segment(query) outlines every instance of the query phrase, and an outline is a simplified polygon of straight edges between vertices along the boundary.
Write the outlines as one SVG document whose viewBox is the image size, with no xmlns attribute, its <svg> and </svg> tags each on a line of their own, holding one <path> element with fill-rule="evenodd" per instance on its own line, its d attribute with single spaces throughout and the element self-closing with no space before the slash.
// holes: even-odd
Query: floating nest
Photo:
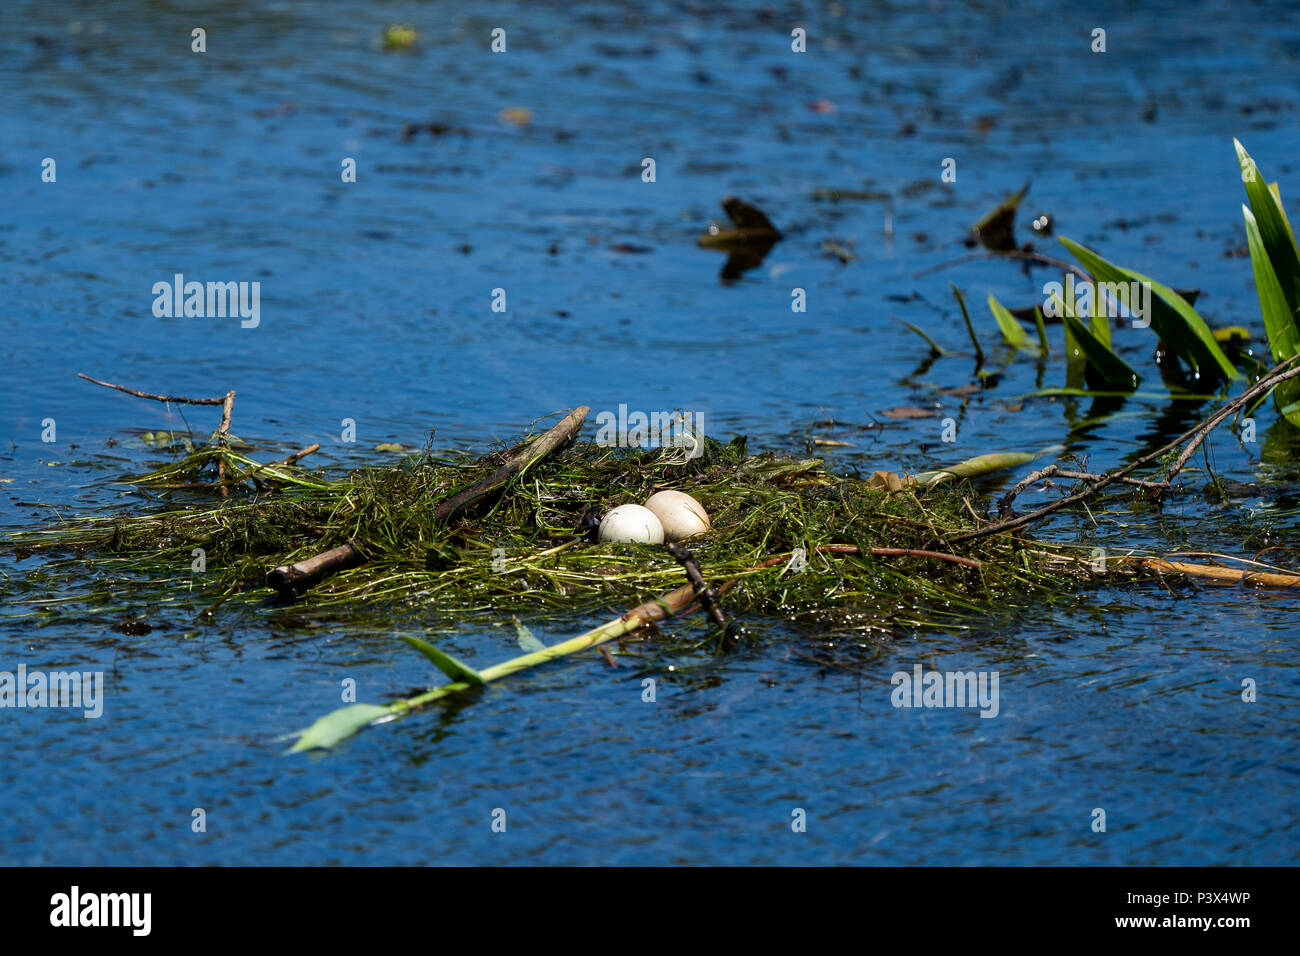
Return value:
<svg viewBox="0 0 1300 956">
<path fill-rule="evenodd" d="M 590 531 L 594 516 L 670 487 L 699 499 L 712 517 L 713 530 L 685 543 L 704 577 L 714 586 L 726 585 L 726 613 L 857 629 L 954 622 L 1010 597 L 1060 589 L 1066 578 L 1086 576 L 1086 568 L 1061 552 L 1010 534 L 989 535 L 953 547 L 948 539 L 978 528 L 971 484 L 955 479 L 921 487 L 892 476 L 867 480 L 832 474 L 821 459 L 749 454 L 744 437 L 722 444 L 706 437 L 693 458 L 677 447 L 637 451 L 574 441 L 524 467 L 450 517 L 438 505 L 482 484 L 518 451 L 481 456 L 424 452 L 388 466 L 365 467 L 333 479 L 290 465 L 260 466 L 248 459 L 228 460 L 230 476 L 257 475 L 227 499 L 176 504 L 145 513 L 88 518 L 10 536 L 3 545 L 20 556 L 48 555 L 24 580 L 13 574 L 9 586 L 24 590 L 114 594 L 119 602 L 132 591 L 175 602 L 178 594 L 211 612 L 239 605 L 364 608 L 369 612 L 416 610 L 427 619 L 453 621 L 478 614 L 585 615 L 641 602 L 684 583 L 683 565 L 662 546 L 595 544 Z M 268 571 L 348 546 L 356 552 L 350 566 L 289 594 L 268 586 Z M 202 487 L 227 446 L 203 446 L 157 472 L 129 479 L 144 486 Z"/>
</svg>

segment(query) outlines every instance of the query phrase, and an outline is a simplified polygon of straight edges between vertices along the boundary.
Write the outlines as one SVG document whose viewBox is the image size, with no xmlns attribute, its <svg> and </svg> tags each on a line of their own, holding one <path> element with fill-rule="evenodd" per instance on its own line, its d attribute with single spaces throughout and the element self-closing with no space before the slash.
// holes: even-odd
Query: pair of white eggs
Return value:
<svg viewBox="0 0 1300 956">
<path fill-rule="evenodd" d="M 656 493 L 649 498 L 644 506 L 633 504 L 618 506 L 606 514 L 600 525 L 598 534 L 600 542 L 646 543 L 659 544 L 668 541 L 684 540 L 709 530 L 711 525 L 707 512 L 694 498 L 684 493 L 670 490 Z"/>
</svg>

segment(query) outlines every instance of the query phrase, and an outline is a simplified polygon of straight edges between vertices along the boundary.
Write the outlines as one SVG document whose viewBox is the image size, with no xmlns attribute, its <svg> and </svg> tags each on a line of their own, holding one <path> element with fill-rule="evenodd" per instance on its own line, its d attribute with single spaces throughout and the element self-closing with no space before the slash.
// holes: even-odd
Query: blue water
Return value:
<svg viewBox="0 0 1300 956">
<path fill-rule="evenodd" d="M 158 459 L 135 436 L 184 424 L 173 410 L 78 381 L 77 371 L 152 392 L 236 396 L 233 430 L 267 457 L 321 441 L 321 468 L 375 461 L 379 441 L 481 448 L 560 408 L 697 410 L 714 436 L 748 433 L 751 447 L 806 455 L 814 435 L 853 443 L 818 451 L 840 470 L 922 469 L 983 452 L 1065 445 L 1098 469 L 1129 459 L 1197 421 L 1203 409 L 1162 399 L 1148 332 L 1117 330 L 1117 346 L 1150 386 L 1094 427 L 1074 429 L 1091 403 L 1029 396 L 1065 373 L 1001 353 L 984 298 L 1030 306 L 1051 274 L 981 260 L 917 276 L 964 254 L 963 231 L 1011 190 L 1032 179 L 1021 222 L 1047 211 L 1058 231 L 1172 285 L 1204 290 L 1198 306 L 1212 323 L 1262 330 L 1242 227 L 1232 136 L 1243 139 L 1300 222 L 1299 23 L 1286 4 L 1106 5 L 1088 14 L 1052 5 L 840 4 L 792 11 L 740 3 L 718 11 L 672 4 L 235 4 L 9 3 L 0 6 L 0 525 L 7 529 L 150 503 L 112 480 Z M 383 631 L 357 630 L 337 615 L 264 609 L 196 622 L 183 593 L 150 606 L 55 610 L 36 621 L 16 602 L 0 611 L 0 669 L 103 669 L 108 697 L 100 720 L 58 710 L 0 710 L 0 862 L 91 864 L 673 863 L 1104 864 L 1295 863 L 1300 844 L 1293 799 L 1299 768 L 1295 596 L 1234 588 L 1119 584 L 982 618 L 948 632 L 899 626 L 891 637 L 798 632 L 766 621 L 760 645 L 723 658 L 675 658 L 630 644 L 618 670 L 593 655 L 556 664 L 491 688 L 471 705 L 371 729 L 325 757 L 285 757 L 283 736 L 337 705 L 345 677 L 371 702 L 429 683 L 428 664 Z M 1216 507 L 1197 494 L 1203 472 L 1157 518 L 1112 505 L 1052 523 L 1042 535 L 1121 548 L 1221 551 L 1294 565 L 1300 441 L 1264 407 L 1255 446 L 1223 436 L 1210 443 L 1217 474 L 1256 487 Z M 1000 714 L 892 708 L 889 675 L 914 666 L 1000 672 Z M 723 256 L 694 245 L 729 193 L 761 205 L 787 237 L 737 284 L 719 282 Z M 152 285 L 179 272 L 196 280 L 261 282 L 261 321 L 154 317 Z M 969 357 L 924 364 L 925 346 L 890 317 L 919 324 L 953 350 L 968 344 L 948 283 L 964 288 L 1000 381 L 969 399 L 941 392 L 973 381 Z M 517 653 L 508 619 L 502 627 L 461 626 L 440 641 L 473 664 Z M 423 38 L 413 52 L 380 49 L 385 23 L 412 22 Z M 881 191 L 890 200 L 817 200 L 820 188 Z M 896 421 L 880 414 L 899 405 L 935 408 L 935 418 Z M 583 618 L 538 628 L 553 641 L 596 622 Z M 112 629 L 129 612 L 155 628 L 136 637 Z M 186 410 L 197 433 L 216 426 L 216 410 Z M 858 254 L 848 265 L 822 251 L 828 238 Z M 408 123 L 443 123 L 449 131 L 402 136 Z M 792 27 L 808 29 L 808 53 L 790 52 Z M 0 573 L 22 578 L 34 564 L 1 559 Z M 659 681 L 657 703 L 641 701 L 645 672 Z M 939 420 L 957 420 L 957 443 L 940 442 Z M 507 53 L 487 51 L 496 26 L 507 29 Z M 189 51 L 193 27 L 207 29 L 207 53 Z M 357 183 L 340 181 L 342 158 L 357 160 Z M 1096 26 L 1107 29 L 1107 53 L 1088 49 Z M 793 288 L 807 290 L 807 313 L 790 312 Z M 656 159 L 657 182 L 641 182 L 642 158 Z M 56 159 L 57 182 L 40 181 L 43 158 Z M 507 108 L 531 111 L 523 126 L 500 117 Z M 493 289 L 506 289 L 507 312 L 491 311 Z M 356 420 L 356 443 L 340 441 L 344 418 Z M 949 156 L 958 181 L 939 182 Z"/>
</svg>

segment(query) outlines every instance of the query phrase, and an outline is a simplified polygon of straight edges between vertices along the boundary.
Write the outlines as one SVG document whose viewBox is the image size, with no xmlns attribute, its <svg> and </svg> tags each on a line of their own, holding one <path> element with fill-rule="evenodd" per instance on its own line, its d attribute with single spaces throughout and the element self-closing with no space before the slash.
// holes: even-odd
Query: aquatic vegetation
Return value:
<svg viewBox="0 0 1300 956">
<path fill-rule="evenodd" d="M 1109 261 L 1093 250 L 1062 235 L 1059 240 L 1082 266 L 1059 281 L 1046 284 L 1043 308 L 1033 310 L 1040 341 L 1037 347 L 1015 314 L 990 294 L 988 305 L 1004 341 L 1018 351 L 1041 357 L 1048 352 L 1042 316 L 1063 321 L 1068 389 L 1085 384 L 1094 392 L 1123 394 L 1137 390 L 1142 378 L 1116 351 L 1109 322 L 1118 316 L 1131 319 L 1135 328 L 1150 327 L 1156 336 L 1155 352 L 1162 377 L 1172 390 L 1182 390 L 1192 382 L 1203 392 L 1246 377 L 1225 349 L 1247 337 L 1244 329 L 1213 330 L 1194 308 L 1195 294 L 1169 287 L 1144 274 Z M 1261 310 L 1274 364 L 1300 354 L 1300 255 L 1275 182 L 1267 185 L 1243 145 L 1234 140 L 1249 204 L 1242 209 Z M 1280 382 L 1272 394 L 1279 413 L 1295 424 L 1300 424 L 1300 382 L 1290 379 Z M 996 209 L 984 222 L 1000 222 L 1008 228 L 1024 189 Z M 962 302 L 963 314 L 974 341 L 974 332 Z M 1035 260 L 1046 265 L 1055 261 L 1039 255 Z M 1004 241 L 989 248 L 1009 250 Z M 941 349 L 926 337 L 934 353 Z"/>
<path fill-rule="evenodd" d="M 1234 140 L 1249 205 L 1242 209 L 1260 305 L 1274 362 L 1280 363 L 1300 353 L 1300 257 L 1294 232 L 1283 207 L 1277 182 L 1266 185 L 1256 165 L 1239 141 Z M 1294 425 L 1300 426 L 1300 383 L 1292 380 L 1280 386 L 1273 394 L 1278 411 Z"/>
<path fill-rule="evenodd" d="M 911 621 L 960 609 L 976 612 L 998 598 L 1046 584 L 1050 573 L 1026 564 L 1018 540 L 998 538 L 952 553 L 979 566 L 906 555 L 907 550 L 946 550 L 945 539 L 977 527 L 962 480 L 1025 463 L 1032 453 L 990 456 L 891 483 L 829 473 L 822 460 L 748 454 L 743 437 L 726 444 L 706 438 L 704 453 L 692 459 L 677 449 L 618 449 L 580 441 L 549 455 L 450 520 L 439 517 L 438 507 L 500 468 L 501 452 L 481 458 L 428 451 L 390 465 L 364 468 L 340 477 L 297 476 L 277 494 L 242 495 L 221 503 L 175 504 L 154 512 L 87 518 L 9 536 L 4 547 L 46 556 L 41 574 L 70 568 L 150 582 L 188 572 L 194 549 L 203 548 L 206 564 L 197 598 L 229 607 L 265 602 L 268 571 L 348 544 L 360 558 L 299 598 L 305 607 L 386 603 L 495 615 L 516 611 L 580 614 L 629 603 L 681 584 L 681 569 L 660 547 L 592 543 L 586 519 L 624 504 L 643 502 L 664 489 L 688 492 L 708 511 L 713 529 L 690 540 L 690 550 L 711 579 L 738 579 L 727 600 L 732 610 L 890 630 L 901 612 Z M 167 467 L 166 474 L 189 473 L 210 457 L 206 447 Z M 850 545 L 859 550 L 832 557 L 818 548 Z M 895 548 L 897 557 L 872 554 L 872 548 Z M 147 487 L 155 475 L 138 477 Z"/>
</svg>

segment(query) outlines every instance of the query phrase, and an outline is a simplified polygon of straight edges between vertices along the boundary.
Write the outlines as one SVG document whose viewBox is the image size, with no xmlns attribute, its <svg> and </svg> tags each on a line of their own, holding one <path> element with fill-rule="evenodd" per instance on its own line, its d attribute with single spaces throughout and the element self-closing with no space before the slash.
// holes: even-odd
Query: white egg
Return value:
<svg viewBox="0 0 1300 956">
<path fill-rule="evenodd" d="M 657 544 L 664 543 L 665 531 L 659 519 L 654 512 L 645 507 L 633 503 L 614 508 L 605 515 L 599 527 L 599 541 L 605 542 L 650 543 Z"/>
<path fill-rule="evenodd" d="M 683 540 L 708 531 L 711 527 L 710 518 L 701 504 L 689 495 L 678 491 L 666 490 L 654 494 L 646 503 L 646 508 L 657 516 L 663 528 L 665 539 L 669 541 Z"/>
</svg>

